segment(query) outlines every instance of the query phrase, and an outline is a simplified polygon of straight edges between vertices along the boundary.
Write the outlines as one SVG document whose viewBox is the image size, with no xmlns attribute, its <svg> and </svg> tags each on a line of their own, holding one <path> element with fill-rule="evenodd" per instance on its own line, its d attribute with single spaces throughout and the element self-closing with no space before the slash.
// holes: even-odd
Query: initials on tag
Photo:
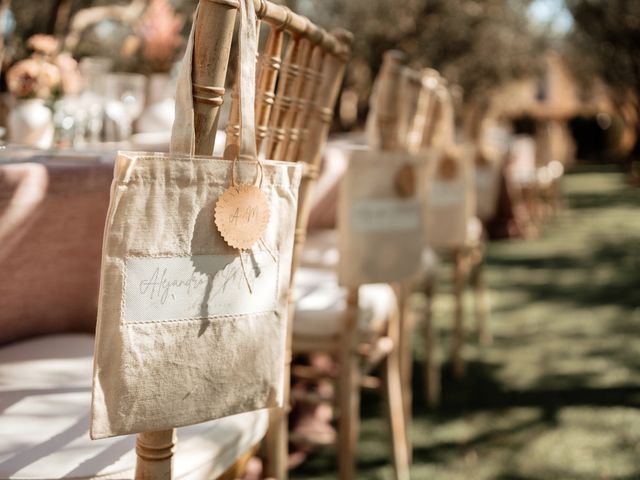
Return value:
<svg viewBox="0 0 640 480">
<path fill-rule="evenodd" d="M 270 216 L 270 209 L 267 197 L 263 191 L 254 185 L 239 185 L 230 187 L 218 198 L 215 210 L 215 223 L 223 238 L 230 246 L 242 250 L 251 248 L 263 235 L 268 225 Z"/>
</svg>

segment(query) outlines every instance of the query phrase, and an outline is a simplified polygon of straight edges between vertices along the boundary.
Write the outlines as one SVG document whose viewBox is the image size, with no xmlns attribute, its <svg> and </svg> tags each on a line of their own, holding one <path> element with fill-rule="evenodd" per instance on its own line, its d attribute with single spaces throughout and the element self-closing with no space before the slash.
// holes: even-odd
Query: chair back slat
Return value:
<svg viewBox="0 0 640 480">
<path fill-rule="evenodd" d="M 260 152 L 264 141 L 267 135 L 269 120 L 275 99 L 275 89 L 282 62 L 282 52 L 284 36 L 284 32 L 282 29 L 271 27 L 269 31 L 264 49 L 259 55 L 256 94 L 256 150 Z"/>
<path fill-rule="evenodd" d="M 311 48 L 311 53 L 309 57 L 309 61 L 302 73 L 304 79 L 300 96 L 298 100 L 298 112 L 293 124 L 293 129 L 287 147 L 285 154 L 285 159 L 289 161 L 294 161 L 298 159 L 300 154 L 300 147 L 301 143 L 305 142 L 309 135 L 308 122 L 315 104 L 314 103 L 315 96 L 321 76 L 321 70 L 324 53 L 321 46 L 317 45 Z"/>
<path fill-rule="evenodd" d="M 237 11 L 239 4 L 237 0 L 209 0 L 200 2 L 198 19 L 195 28 L 195 36 L 192 77 L 193 81 L 193 92 L 195 135 L 195 153 L 199 155 L 211 155 L 213 151 L 220 110 L 223 100 L 225 82 Z"/>
<path fill-rule="evenodd" d="M 286 123 L 289 118 L 289 113 L 295 102 L 297 80 L 300 71 L 299 64 L 302 60 L 304 52 L 304 45 L 300 38 L 295 37 L 290 39 L 284 59 L 278 82 L 276 97 L 270 121 L 265 154 L 266 158 L 273 159 L 278 159 L 282 158 L 282 152 L 289 130 L 287 123 Z"/>
</svg>

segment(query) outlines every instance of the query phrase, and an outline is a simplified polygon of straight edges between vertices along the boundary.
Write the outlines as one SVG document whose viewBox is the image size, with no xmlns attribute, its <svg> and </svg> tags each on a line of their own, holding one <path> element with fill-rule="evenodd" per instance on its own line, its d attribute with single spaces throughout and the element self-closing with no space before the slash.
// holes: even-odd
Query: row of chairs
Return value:
<svg viewBox="0 0 640 480">
<path fill-rule="evenodd" d="M 294 379 L 322 382 L 329 378 L 336 382 L 337 398 L 333 399 L 338 416 L 338 456 L 341 479 L 352 478 L 358 431 L 361 386 L 380 386 L 385 394 L 396 479 L 408 478 L 411 449 L 408 437 L 411 415 L 412 342 L 415 314 L 410 303 L 410 294 L 418 289 L 426 294 L 427 306 L 422 323 L 426 355 L 425 364 L 427 397 L 431 406 L 438 405 L 440 392 L 440 367 L 436 355 L 437 336 L 430 310 L 436 287 L 438 258 L 453 258 L 455 308 L 452 358 L 456 375 L 461 376 L 464 371 L 463 348 L 464 290 L 470 275 L 476 292 L 476 311 L 481 342 L 489 344 L 488 306 L 482 272 L 484 236 L 481 222 L 475 216 L 475 166 L 477 151 L 456 149 L 452 90 L 435 70 L 416 71 L 404 65 L 401 52 L 386 52 L 372 95 L 366 138 L 344 139 L 327 150 L 327 155 L 346 157 L 346 171 L 342 176 L 336 230 L 312 231 L 305 247 L 296 285 L 299 289 L 293 329 L 293 351 L 297 354 L 329 354 L 336 360 L 338 373 L 332 376 L 304 365 L 293 368 Z M 393 201 L 404 196 L 419 199 L 418 229 L 414 223 L 408 234 L 400 224 L 359 227 L 355 211 L 364 202 L 386 201 L 393 208 Z M 382 381 L 371 377 L 373 367 L 381 363 Z M 366 219 L 370 222 L 380 221 L 374 212 Z M 404 204 L 394 214 L 401 215 L 410 204 Z M 370 243 L 371 252 L 361 243 L 354 246 L 359 240 Z M 311 401 L 328 401 L 320 395 Z M 403 235 L 414 236 L 403 242 Z M 491 165 L 493 173 L 500 165 Z M 308 401 L 308 393 L 299 399 Z M 383 214 L 382 221 L 392 220 Z M 479 168 L 487 168 L 486 161 Z"/>
</svg>

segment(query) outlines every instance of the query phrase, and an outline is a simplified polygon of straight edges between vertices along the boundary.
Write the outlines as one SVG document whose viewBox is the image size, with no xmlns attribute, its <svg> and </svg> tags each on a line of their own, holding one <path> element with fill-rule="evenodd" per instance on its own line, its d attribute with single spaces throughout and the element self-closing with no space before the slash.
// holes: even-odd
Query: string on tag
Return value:
<svg viewBox="0 0 640 480">
<path fill-rule="evenodd" d="M 243 258 L 243 253 L 259 242 L 265 245 L 262 238 L 267 228 L 270 217 L 269 199 L 261 187 L 264 180 L 264 167 L 257 153 L 255 134 L 255 63 L 257 43 L 256 26 L 257 22 L 253 0 L 240 0 L 239 12 L 238 79 L 236 83 L 239 127 L 238 134 L 238 146 L 232 149 L 227 147 L 226 158 L 231 158 L 231 185 L 220 196 L 216 204 L 214 221 L 225 242 L 238 251 L 242 272 L 249 291 L 253 293 Z M 256 176 L 253 183 L 241 183 L 238 178 L 241 170 L 238 161 L 242 159 L 256 162 Z M 273 253 L 267 248 L 271 256 L 275 259 Z"/>
</svg>

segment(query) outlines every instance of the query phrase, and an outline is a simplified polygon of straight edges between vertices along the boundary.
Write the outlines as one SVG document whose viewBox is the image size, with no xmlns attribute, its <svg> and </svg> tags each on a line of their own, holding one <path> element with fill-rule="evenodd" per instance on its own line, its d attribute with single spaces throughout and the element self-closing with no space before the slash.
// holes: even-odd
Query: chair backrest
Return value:
<svg viewBox="0 0 640 480">
<path fill-rule="evenodd" d="M 295 161 L 304 163 L 304 171 L 299 194 L 299 202 L 293 258 L 292 280 L 304 242 L 312 189 L 318 174 L 321 155 L 332 122 L 335 105 L 350 52 L 351 34 L 339 29 L 329 33 L 287 8 L 262 0 L 256 0 L 257 15 L 260 20 L 260 27 L 268 30 L 265 41 L 261 46 L 258 58 L 256 94 L 256 150 L 269 160 Z M 239 119 L 237 98 L 234 91 L 226 133 L 225 153 L 231 156 L 238 145 Z"/>
<path fill-rule="evenodd" d="M 394 50 L 384 54 L 382 67 L 375 83 L 375 94 L 371 101 L 369 124 L 370 149 L 354 149 L 350 152 L 347 170 L 341 181 L 338 222 L 340 259 L 338 267 L 338 278 L 341 285 L 352 288 L 369 283 L 391 283 L 404 281 L 415 274 L 420 265 L 423 231 L 423 202 L 421 196 L 422 189 L 418 187 L 424 177 L 425 163 L 423 159 L 410 154 L 407 149 L 408 134 L 417 110 L 416 105 L 421 87 L 421 79 L 417 72 L 403 65 L 403 56 Z"/>
<path fill-rule="evenodd" d="M 304 163 L 303 176 L 300 184 L 291 278 L 292 285 L 306 235 L 312 189 L 317 178 L 322 149 L 326 141 L 332 121 L 335 105 L 350 52 L 351 34 L 340 30 L 329 33 L 287 8 L 264 0 L 253 0 L 261 28 L 269 29 L 258 56 L 256 95 L 256 150 L 270 160 L 296 161 Z M 207 155 L 212 153 L 225 87 L 227 70 L 237 8 L 239 4 L 237 0 L 202 0 L 195 32 L 193 83 L 196 144 L 195 153 Z M 267 455 L 277 471 L 273 476 L 283 479 L 286 475 L 287 435 L 285 411 L 274 414 L 275 435 L 267 446 Z M 238 147 L 239 120 L 238 103 L 233 94 L 226 130 L 225 155 L 230 157 Z M 290 363 L 292 314 L 290 313 L 286 357 Z M 289 398 L 289 363 L 285 367 L 285 406 Z M 144 469 L 154 468 L 143 459 L 138 458 Z M 170 438 L 166 432 L 160 439 Z M 147 439 L 139 439 L 139 444 Z"/>
</svg>

